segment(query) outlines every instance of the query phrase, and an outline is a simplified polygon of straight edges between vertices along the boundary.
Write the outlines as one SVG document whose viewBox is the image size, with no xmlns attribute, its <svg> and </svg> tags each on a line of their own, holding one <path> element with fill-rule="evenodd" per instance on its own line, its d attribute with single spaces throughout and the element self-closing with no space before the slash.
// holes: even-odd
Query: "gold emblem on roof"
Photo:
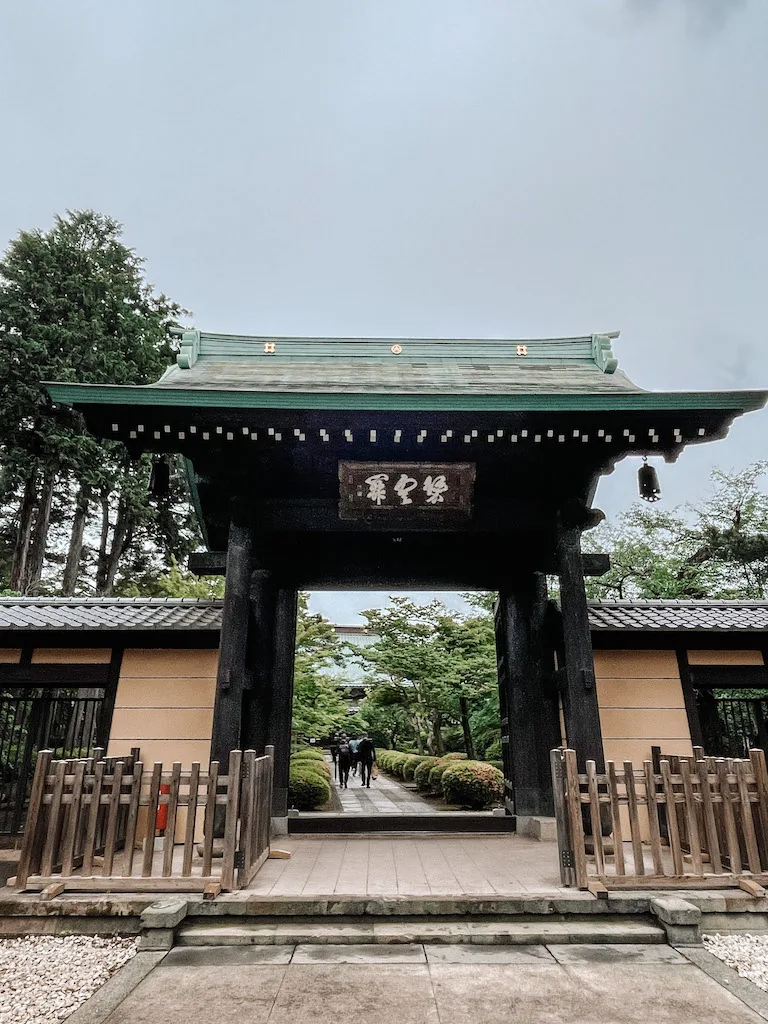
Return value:
<svg viewBox="0 0 768 1024">
<path fill-rule="evenodd" d="M 276 351 L 276 342 L 264 342 L 264 354 L 274 354 Z"/>
<path fill-rule="evenodd" d="M 396 343 L 391 346 L 391 352 L 396 355 L 400 354 L 402 351 L 402 346 Z"/>
</svg>

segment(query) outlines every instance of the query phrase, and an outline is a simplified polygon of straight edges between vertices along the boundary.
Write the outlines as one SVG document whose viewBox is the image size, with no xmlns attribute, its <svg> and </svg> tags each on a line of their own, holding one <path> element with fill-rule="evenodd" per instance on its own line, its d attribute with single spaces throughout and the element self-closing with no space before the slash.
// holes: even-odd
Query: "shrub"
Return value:
<svg viewBox="0 0 768 1024">
<path fill-rule="evenodd" d="M 418 790 L 429 790 L 429 775 L 432 767 L 437 763 L 439 759 L 435 757 L 423 757 L 420 763 L 416 766 L 413 777 Z"/>
<path fill-rule="evenodd" d="M 331 789 L 329 781 L 318 771 L 296 764 L 295 760 L 290 769 L 288 793 L 289 805 L 300 810 L 314 810 L 326 803 L 330 799 Z"/>
<path fill-rule="evenodd" d="M 503 760 L 488 760 L 487 762 L 493 767 L 503 772 Z"/>
<path fill-rule="evenodd" d="M 400 752 L 392 751 L 387 761 L 387 767 L 384 769 L 391 774 L 400 775 L 400 767 L 410 755 Z"/>
<path fill-rule="evenodd" d="M 502 759 L 502 747 L 501 740 L 494 740 L 486 750 L 484 759 L 490 763 L 496 760 Z"/>
<path fill-rule="evenodd" d="M 324 761 L 324 756 L 321 750 L 314 748 L 302 748 L 291 755 L 291 759 L 309 759 L 321 761 Z"/>
<path fill-rule="evenodd" d="M 486 763 L 474 761 L 449 765 L 442 775 L 441 781 L 443 793 L 447 802 L 469 809 L 483 809 L 501 801 L 503 797 L 503 784 L 504 780 L 502 772 Z"/>
<path fill-rule="evenodd" d="M 419 765 L 430 758 L 424 755 L 410 755 L 403 763 L 401 767 L 401 772 L 402 776 L 405 781 L 413 781 L 415 770 Z"/>
<path fill-rule="evenodd" d="M 455 759 L 439 758 L 429 771 L 428 786 L 431 793 L 440 793 L 442 790 L 442 775 L 448 767 L 455 763 Z"/>
<path fill-rule="evenodd" d="M 384 750 L 382 751 L 377 751 L 377 762 L 381 770 L 386 771 L 390 771 L 390 760 L 392 755 L 396 753 L 394 750 Z"/>
<path fill-rule="evenodd" d="M 467 754 L 462 752 L 449 752 L 449 753 L 442 755 L 441 759 L 456 760 L 467 760 Z"/>
</svg>

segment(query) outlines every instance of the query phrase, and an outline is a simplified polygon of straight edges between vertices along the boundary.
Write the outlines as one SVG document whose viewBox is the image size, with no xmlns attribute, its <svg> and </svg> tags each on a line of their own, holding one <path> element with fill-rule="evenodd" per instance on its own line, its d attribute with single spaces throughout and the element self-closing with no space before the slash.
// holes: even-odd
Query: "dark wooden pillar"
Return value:
<svg viewBox="0 0 768 1024">
<path fill-rule="evenodd" d="M 296 589 L 280 589 L 277 593 L 274 621 L 272 670 L 271 677 L 271 703 L 269 721 L 269 741 L 275 748 L 273 803 L 273 816 L 284 817 L 288 814 L 288 783 L 290 760 L 293 690 L 298 600 Z"/>
<path fill-rule="evenodd" d="M 250 631 L 247 657 L 250 677 L 250 688 L 246 696 L 243 735 L 244 746 L 261 754 L 271 741 L 269 726 L 272 700 L 272 680 L 276 599 L 276 588 L 269 572 L 264 570 L 256 570 L 251 574 L 250 591 Z"/>
<path fill-rule="evenodd" d="M 558 710 L 552 682 L 552 665 L 548 664 L 545 643 L 545 621 L 547 600 L 546 581 L 540 574 L 532 574 L 529 579 L 500 594 L 499 611 L 500 640 L 503 646 L 504 682 L 501 698 L 502 718 L 508 718 L 508 753 L 505 759 L 505 774 L 511 773 L 515 814 L 519 816 L 550 816 L 554 813 L 548 751 L 559 744 Z"/>
<path fill-rule="evenodd" d="M 504 591 L 500 591 L 494 609 L 494 621 L 500 717 L 502 761 L 504 777 L 504 797 L 505 807 L 508 813 L 514 814 L 514 782 L 510 744 L 510 731 L 508 699 L 509 686 L 508 665 L 508 651 L 506 625 L 508 617 L 507 612 L 508 594 Z"/>
<path fill-rule="evenodd" d="M 604 772 L 604 758 L 585 585 L 581 547 L 581 527 L 561 522 L 558 528 L 557 551 L 565 662 L 563 678 L 563 698 L 566 732 L 568 745 L 576 751 L 579 768 L 584 772 L 586 759 L 595 760 L 598 772 Z"/>
<path fill-rule="evenodd" d="M 226 580 L 212 734 L 211 759 L 219 762 L 221 771 L 226 773 L 230 750 L 240 748 L 244 693 L 248 684 L 247 651 L 250 609 L 249 592 L 252 550 L 251 529 L 233 519 L 229 531 L 226 568 Z"/>
</svg>

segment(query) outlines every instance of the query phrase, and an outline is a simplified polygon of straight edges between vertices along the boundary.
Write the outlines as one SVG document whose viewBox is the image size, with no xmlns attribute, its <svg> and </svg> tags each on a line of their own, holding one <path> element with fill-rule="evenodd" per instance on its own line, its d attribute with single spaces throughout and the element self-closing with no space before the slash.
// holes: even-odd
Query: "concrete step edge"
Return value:
<svg viewBox="0 0 768 1024">
<path fill-rule="evenodd" d="M 323 921 L 299 925 L 246 922 L 235 925 L 185 924 L 178 929 L 175 939 L 177 945 L 193 946 L 262 944 L 269 945 L 302 943 L 307 944 L 407 943 L 420 942 L 447 943 L 536 944 L 551 942 L 570 943 L 665 943 L 665 931 L 657 925 L 642 921 L 601 923 L 585 922 L 460 922 L 452 924 L 401 922 L 378 922 L 367 924 L 345 924 Z"/>
</svg>

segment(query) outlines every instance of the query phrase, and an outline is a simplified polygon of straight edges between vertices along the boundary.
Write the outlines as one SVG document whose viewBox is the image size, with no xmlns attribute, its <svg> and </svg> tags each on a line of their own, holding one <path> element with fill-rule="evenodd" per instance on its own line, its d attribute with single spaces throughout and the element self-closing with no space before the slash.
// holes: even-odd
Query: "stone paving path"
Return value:
<svg viewBox="0 0 768 1024">
<path fill-rule="evenodd" d="M 179 948 L 172 950 L 102 1022 L 111 1024 L 189 1024 L 194 1021 L 217 1024 L 333 1024 L 344 1020 L 369 1024 L 549 1024 L 683 1024 L 758 1024 L 765 1019 L 669 946 L 375 946 L 300 946 L 292 947 L 239 947 Z"/>
<path fill-rule="evenodd" d="M 372 779 L 370 788 L 362 787 L 359 775 L 350 774 L 347 789 L 340 787 L 337 781 L 333 781 L 344 813 L 373 814 L 433 814 L 437 809 L 433 803 L 397 781 L 380 773 L 377 779 Z M 333 774 L 333 767 L 331 760 L 327 760 Z"/>
</svg>

